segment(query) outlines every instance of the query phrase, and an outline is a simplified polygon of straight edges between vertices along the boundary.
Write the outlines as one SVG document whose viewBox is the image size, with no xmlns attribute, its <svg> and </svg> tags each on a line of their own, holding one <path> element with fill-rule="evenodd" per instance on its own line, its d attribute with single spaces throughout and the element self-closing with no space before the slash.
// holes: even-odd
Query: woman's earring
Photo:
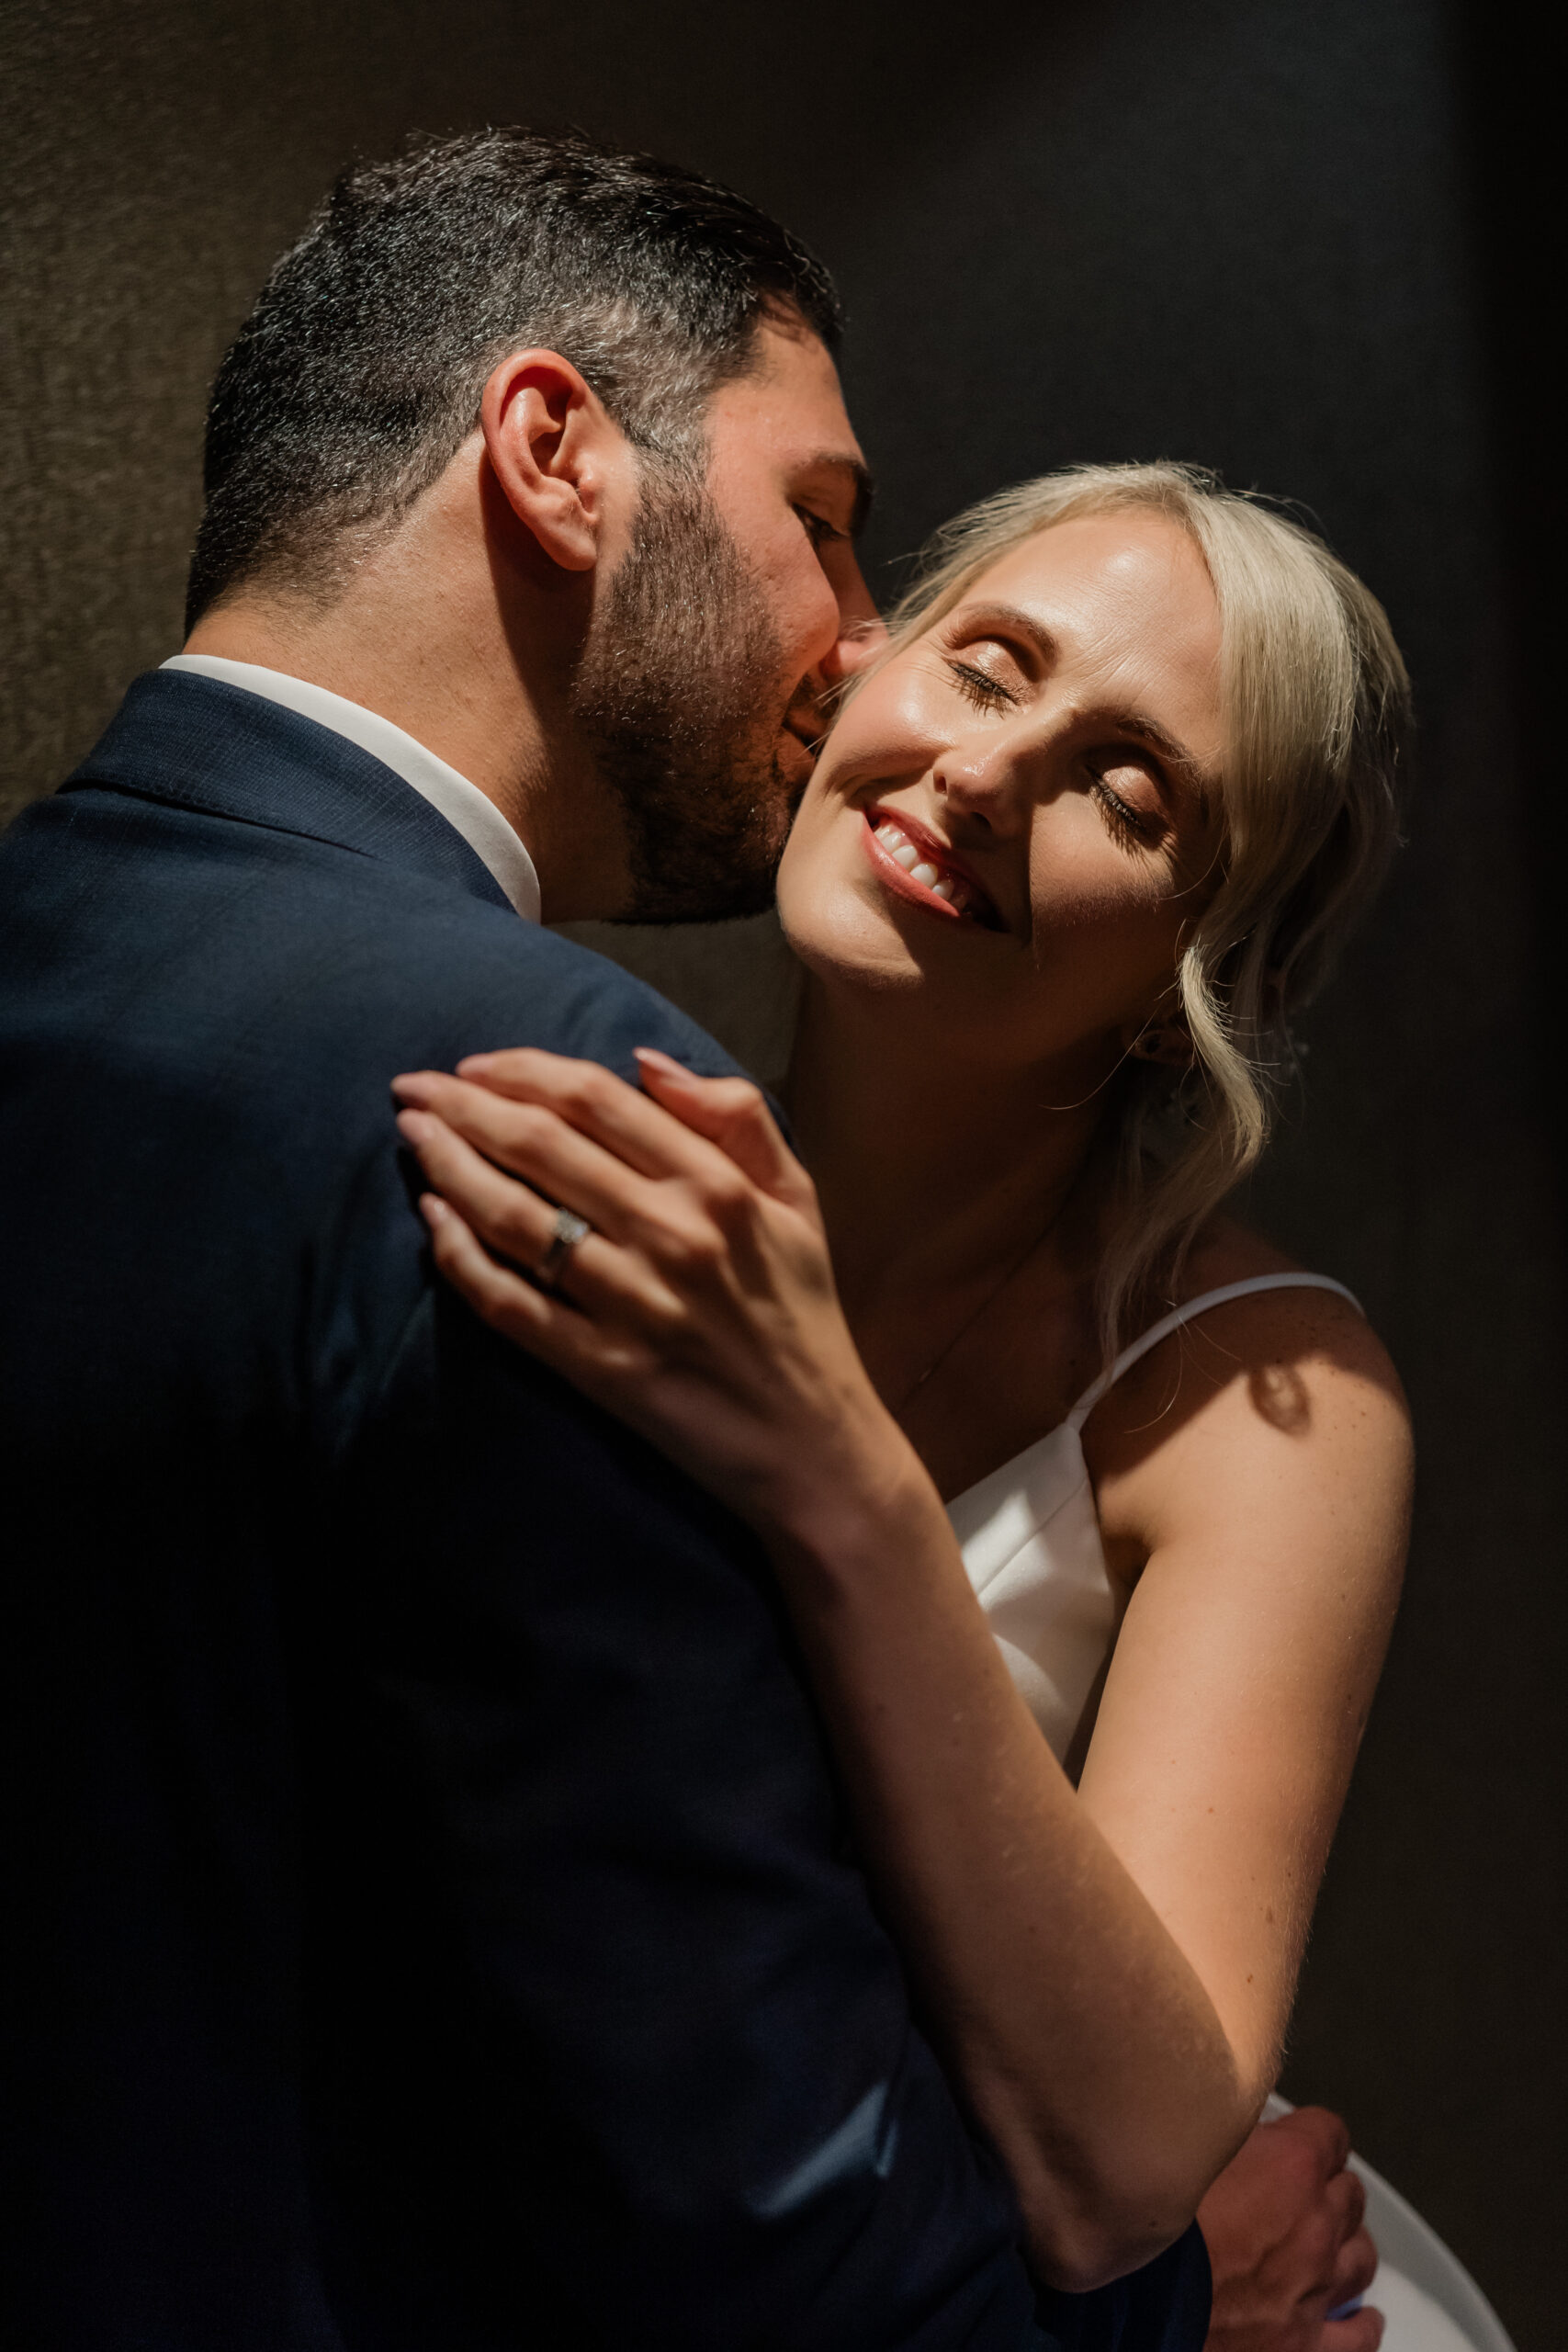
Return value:
<svg viewBox="0 0 1568 2352">
<path fill-rule="evenodd" d="M 1183 1025 L 1173 1023 L 1148 1026 L 1134 1039 L 1129 1050 L 1134 1057 L 1150 1062 L 1181 1069 L 1190 1068 L 1195 1057 L 1190 1037 Z"/>
</svg>

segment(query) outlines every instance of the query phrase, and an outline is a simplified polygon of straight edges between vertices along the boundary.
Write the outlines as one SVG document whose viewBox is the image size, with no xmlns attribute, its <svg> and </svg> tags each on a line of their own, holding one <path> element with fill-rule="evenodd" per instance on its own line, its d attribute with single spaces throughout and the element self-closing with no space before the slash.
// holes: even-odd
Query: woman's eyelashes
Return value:
<svg viewBox="0 0 1568 2352">
<path fill-rule="evenodd" d="M 1102 771 L 1092 773 L 1090 789 L 1109 820 L 1130 841 L 1146 846 L 1153 842 L 1158 829 L 1156 820 L 1134 808 L 1111 784 Z"/>
<path fill-rule="evenodd" d="M 976 664 L 950 655 L 948 668 L 964 699 L 977 709 L 993 711 L 1014 707 L 1019 697 L 1010 686 Z"/>
</svg>

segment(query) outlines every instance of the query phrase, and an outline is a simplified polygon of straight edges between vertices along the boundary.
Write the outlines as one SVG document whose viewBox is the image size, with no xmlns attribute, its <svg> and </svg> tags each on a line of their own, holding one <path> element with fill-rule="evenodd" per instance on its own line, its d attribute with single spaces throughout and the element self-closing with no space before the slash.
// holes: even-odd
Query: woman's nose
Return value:
<svg viewBox="0 0 1568 2352">
<path fill-rule="evenodd" d="M 945 798 L 953 814 L 962 814 L 985 824 L 994 834 L 1009 838 L 1027 826 L 1034 794 L 1011 745 L 992 736 L 987 740 L 953 745 L 933 762 L 932 781 L 938 797 Z"/>
</svg>

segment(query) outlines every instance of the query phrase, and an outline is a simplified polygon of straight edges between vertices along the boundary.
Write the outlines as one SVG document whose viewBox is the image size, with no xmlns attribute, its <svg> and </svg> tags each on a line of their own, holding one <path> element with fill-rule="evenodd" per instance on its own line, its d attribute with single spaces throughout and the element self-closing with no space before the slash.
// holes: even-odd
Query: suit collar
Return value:
<svg viewBox="0 0 1568 2352">
<path fill-rule="evenodd" d="M 513 910 L 506 894 L 476 852 L 432 805 L 380 760 L 327 726 L 243 688 L 190 673 L 158 671 L 136 678 L 102 739 L 61 789 L 107 787 L 163 803 L 321 841 L 429 876 Z"/>
<path fill-rule="evenodd" d="M 537 922 L 541 912 L 539 880 L 526 846 L 496 805 L 470 781 L 381 713 L 293 674 L 231 659 L 183 653 L 161 664 L 162 670 L 208 676 L 258 695 L 335 731 L 382 763 L 423 797 L 457 831 L 490 870 L 519 914 Z"/>
</svg>

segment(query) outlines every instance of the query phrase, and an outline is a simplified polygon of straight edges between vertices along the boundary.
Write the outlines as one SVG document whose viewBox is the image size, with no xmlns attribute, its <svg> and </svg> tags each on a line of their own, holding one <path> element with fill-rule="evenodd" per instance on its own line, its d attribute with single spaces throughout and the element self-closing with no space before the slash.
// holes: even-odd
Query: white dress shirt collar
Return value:
<svg viewBox="0 0 1568 2352">
<path fill-rule="evenodd" d="M 353 741 L 399 775 L 435 808 L 470 845 L 522 918 L 537 923 L 541 918 L 541 895 L 536 871 L 525 845 L 496 805 L 473 784 L 386 718 L 318 685 L 253 663 L 208 655 L 180 654 L 162 663 L 164 669 L 209 677 L 282 705 Z"/>
</svg>

